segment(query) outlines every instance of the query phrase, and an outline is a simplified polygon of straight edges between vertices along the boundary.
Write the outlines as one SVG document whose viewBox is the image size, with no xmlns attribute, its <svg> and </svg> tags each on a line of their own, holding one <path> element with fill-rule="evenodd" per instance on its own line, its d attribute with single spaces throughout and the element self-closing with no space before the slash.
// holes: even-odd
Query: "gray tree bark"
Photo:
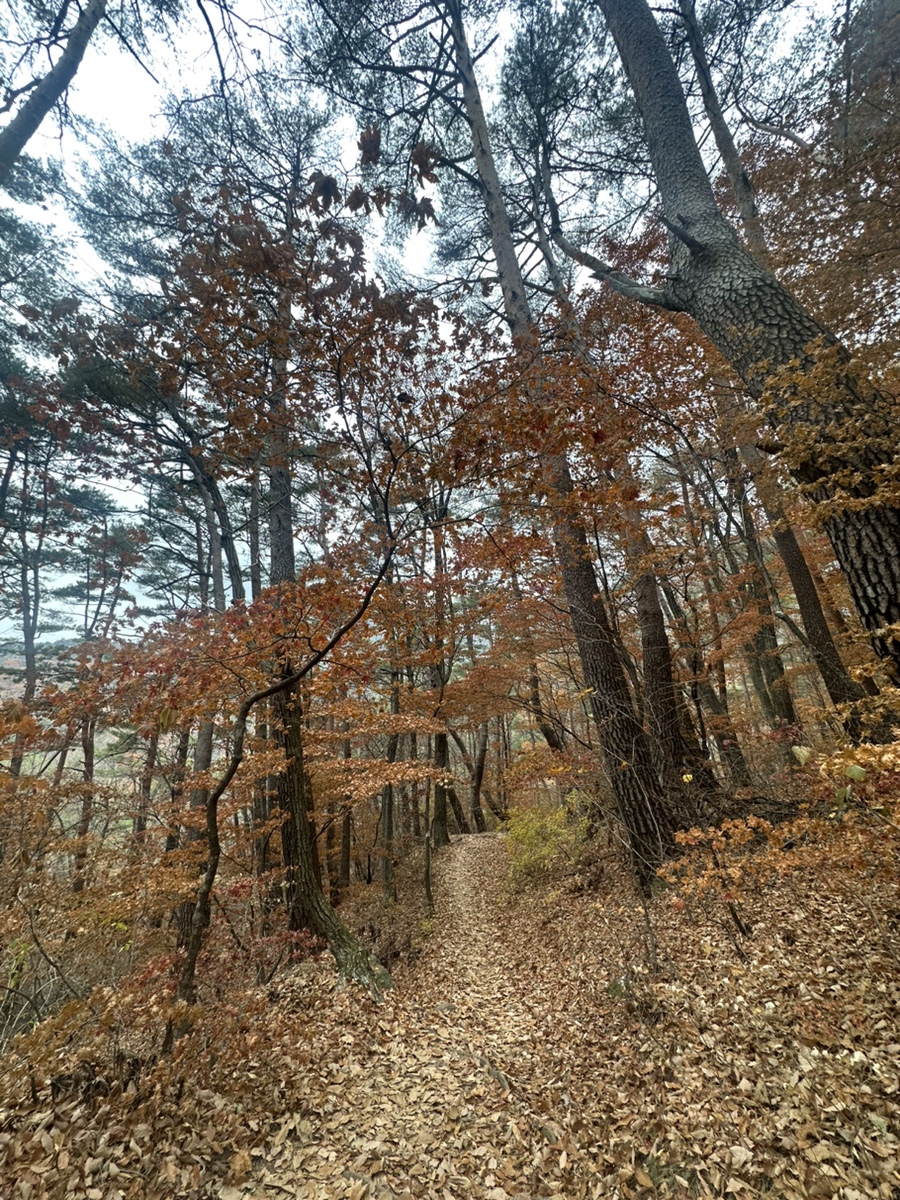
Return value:
<svg viewBox="0 0 900 1200">
<path fill-rule="evenodd" d="M 607 773 L 625 833 L 637 881 L 645 891 L 673 842 L 674 819 L 656 773 L 649 741 L 634 712 L 628 686 L 615 645 L 613 631 L 601 597 L 583 526 L 576 518 L 569 502 L 573 489 L 567 461 L 560 455 L 546 454 L 540 460 L 546 489 L 554 505 L 554 544 L 587 686 L 591 688 L 591 707 L 601 741 Z M 516 344 L 533 354 L 538 343 L 536 326 L 531 313 L 491 145 L 489 132 L 459 5 L 453 0 L 447 6 L 465 110 L 471 133 L 473 152 L 507 319 Z M 535 380 L 533 403 L 540 405 L 540 391 Z"/>
<path fill-rule="evenodd" d="M 91 38 L 106 12 L 108 0 L 91 0 L 83 9 L 66 41 L 64 51 L 52 68 L 30 91 L 13 118 L 0 132 L 0 187 L 5 185 L 16 162 L 44 119 L 64 94 L 79 68 Z"/>
<path fill-rule="evenodd" d="M 895 440 L 891 403 L 854 370 L 847 349 L 745 248 L 717 205 L 697 146 L 679 78 L 661 32 L 645 0 L 597 0 L 615 40 L 644 121 L 649 152 L 671 238 L 672 269 L 666 287 L 652 301 L 691 315 L 760 402 L 786 443 L 785 460 L 795 478 L 807 488 L 821 510 L 824 525 L 877 653 L 900 674 L 900 639 L 891 627 L 900 623 L 900 512 L 889 493 Z"/>
<path fill-rule="evenodd" d="M 858 714 L 853 707 L 867 695 L 865 689 L 851 678 L 841 658 L 825 617 L 815 583 L 795 534 L 783 513 L 776 482 L 770 481 L 769 490 L 775 489 L 775 503 L 763 501 L 763 506 L 774 540 L 795 594 L 808 645 L 833 704 L 849 707 L 843 722 L 852 738 L 858 739 L 862 733 Z M 697 16 L 694 0 L 678 0 L 697 74 L 704 106 L 738 211 L 747 245 L 756 259 L 768 270 L 772 264 L 764 228 L 759 215 L 753 184 L 745 169 L 718 97 Z M 746 467 L 757 484 L 763 470 L 763 455 L 755 445 L 745 443 L 737 447 Z M 879 733 L 890 735 L 886 728 Z"/>
</svg>

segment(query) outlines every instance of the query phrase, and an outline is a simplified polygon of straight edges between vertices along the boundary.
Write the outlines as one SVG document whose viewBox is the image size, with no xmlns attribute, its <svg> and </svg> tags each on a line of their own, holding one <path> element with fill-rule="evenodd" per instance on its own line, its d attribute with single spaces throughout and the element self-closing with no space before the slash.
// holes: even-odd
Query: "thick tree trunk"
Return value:
<svg viewBox="0 0 900 1200">
<path fill-rule="evenodd" d="M 106 12 L 108 0 L 90 0 L 81 12 L 66 41 L 63 53 L 51 69 L 29 93 L 11 121 L 0 132 L 0 187 L 5 185 L 13 167 L 26 145 L 55 104 L 59 102 L 77 72 L 92 36 Z"/>
<path fill-rule="evenodd" d="M 707 819 L 716 816 L 709 808 L 725 798 L 707 757 L 702 750 L 683 704 L 674 676 L 670 646 L 655 574 L 648 572 L 638 577 L 635 588 L 641 637 L 644 678 L 644 693 L 651 743 L 658 754 L 658 770 L 670 794 L 681 795 L 683 808 Z"/>
<path fill-rule="evenodd" d="M 293 930 L 307 929 L 327 943 L 342 974 L 361 983 L 376 993 L 391 985 L 390 975 L 365 950 L 343 924 L 323 894 L 315 861 L 312 826 L 309 819 L 310 803 L 308 776 L 305 769 L 299 693 L 295 690 L 278 693 L 276 710 L 285 733 L 285 748 L 288 764 L 280 779 L 283 783 L 280 796 L 291 831 L 292 854 L 288 869 L 290 901 L 289 924 Z"/>
<path fill-rule="evenodd" d="M 825 617 L 816 585 L 795 534 L 783 513 L 776 483 L 771 480 L 769 490 L 774 490 L 775 503 L 763 499 L 763 506 L 775 542 L 795 594 L 808 645 L 822 677 L 831 700 L 837 707 L 847 706 L 843 716 L 845 727 L 852 738 L 857 741 L 862 735 L 856 704 L 866 696 L 866 690 L 851 678 L 840 656 Z M 771 258 L 764 230 L 759 215 L 752 183 L 745 169 L 716 92 L 693 0 L 678 0 L 697 70 L 703 102 L 740 216 L 742 227 L 749 249 L 765 269 L 771 269 Z M 765 459 L 755 445 L 744 443 L 738 447 L 744 463 L 759 488 Z M 891 740 L 889 723 L 874 732 L 880 740 Z"/>
<path fill-rule="evenodd" d="M 456 822 L 457 830 L 460 834 L 469 834 L 471 831 L 458 795 L 454 786 L 450 784 L 446 786 L 447 800 Z"/>
<path fill-rule="evenodd" d="M 558 519 L 553 538 L 562 574 L 563 592 L 568 606 L 593 713 L 601 743 L 608 781 L 615 797 L 637 879 L 644 890 L 672 846 L 676 819 L 656 772 L 650 742 L 635 713 L 611 624 L 603 603 L 582 526 L 565 516 Z M 553 492 L 564 500 L 571 492 L 571 482 L 565 460 L 554 459 L 549 462 Z"/>
<path fill-rule="evenodd" d="M 672 269 L 662 302 L 691 315 L 762 404 L 785 444 L 785 461 L 820 506 L 823 522 L 875 650 L 900 673 L 900 638 L 889 627 L 900 621 L 900 513 L 889 492 L 896 441 L 890 402 L 854 373 L 849 353 L 742 244 L 716 204 L 697 145 L 678 76 L 663 37 L 646 0 L 598 0 L 616 42 L 644 121 L 650 156 L 672 240 Z"/>
<path fill-rule="evenodd" d="M 563 592 L 570 612 L 587 686 L 592 689 L 591 704 L 601 741 L 611 788 L 616 798 L 637 880 L 644 891 L 649 889 L 651 879 L 672 844 L 673 819 L 654 768 L 649 741 L 634 713 L 630 692 L 615 645 L 613 629 L 601 599 L 583 527 L 567 507 L 573 490 L 567 462 L 559 455 L 543 455 L 541 466 L 549 498 L 558 502 L 561 511 L 555 514 L 554 542 L 563 582 Z M 478 173 L 507 320 L 515 341 L 533 354 L 539 340 L 529 305 L 491 146 L 489 132 L 459 7 L 452 5 L 450 23 L 476 168 Z M 533 403 L 540 405 L 541 395 L 535 378 Z"/>
</svg>

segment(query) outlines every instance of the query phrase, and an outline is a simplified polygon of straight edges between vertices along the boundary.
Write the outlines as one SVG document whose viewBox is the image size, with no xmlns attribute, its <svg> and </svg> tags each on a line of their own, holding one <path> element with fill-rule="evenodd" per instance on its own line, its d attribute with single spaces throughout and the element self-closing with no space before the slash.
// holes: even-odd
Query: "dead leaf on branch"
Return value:
<svg viewBox="0 0 900 1200">
<path fill-rule="evenodd" d="M 358 142 L 358 147 L 361 153 L 360 165 L 364 167 L 377 165 L 381 156 L 381 129 L 375 125 L 367 125 L 361 133 Z"/>
</svg>

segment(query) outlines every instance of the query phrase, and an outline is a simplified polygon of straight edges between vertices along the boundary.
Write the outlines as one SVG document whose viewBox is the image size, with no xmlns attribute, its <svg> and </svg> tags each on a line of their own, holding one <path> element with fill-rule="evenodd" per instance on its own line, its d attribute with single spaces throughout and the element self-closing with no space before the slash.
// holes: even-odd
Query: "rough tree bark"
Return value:
<svg viewBox="0 0 900 1200">
<path fill-rule="evenodd" d="M 716 203 L 697 145 L 678 75 L 661 32 L 646 0 L 597 0 L 612 33 L 643 118 L 649 152 L 671 241 L 671 272 L 665 288 L 656 292 L 624 281 L 593 260 L 598 273 L 627 294 L 690 315 L 728 361 L 780 431 L 791 473 L 813 496 L 863 622 L 879 655 L 900 673 L 900 638 L 891 626 L 900 623 L 900 510 L 894 504 L 891 466 L 895 448 L 891 403 L 853 369 L 848 350 L 744 246 Z"/>
<path fill-rule="evenodd" d="M 784 514 L 777 482 L 768 480 L 769 498 L 761 497 L 772 535 L 794 591 L 809 648 L 821 674 L 830 698 L 836 706 L 847 706 L 844 722 L 848 732 L 856 741 L 862 734 L 858 713 L 854 706 L 867 695 L 865 689 L 851 677 L 841 658 L 826 620 L 814 580 L 795 534 Z M 768 270 L 772 270 L 772 261 L 763 225 L 759 215 L 753 184 L 743 164 L 716 90 L 693 0 L 678 0 L 697 74 L 704 106 L 740 218 L 742 231 L 751 253 Z M 755 445 L 743 441 L 738 447 L 742 460 L 758 488 L 764 474 L 764 457 Z M 891 737 L 887 726 L 877 734 Z"/>
<path fill-rule="evenodd" d="M 659 595 L 658 581 L 653 568 L 657 556 L 638 507 L 624 506 L 621 512 L 625 553 L 632 577 L 641 637 L 643 666 L 643 694 L 652 746 L 660 776 L 671 795 L 682 793 L 689 805 L 706 808 L 710 800 L 724 798 L 709 763 L 694 735 L 689 715 L 685 712 L 675 683 L 670 643 Z M 536 202 L 535 217 L 538 242 L 560 310 L 562 324 L 576 356 L 586 370 L 592 374 L 597 367 L 583 335 Z M 633 482 L 630 466 L 626 458 L 624 468 L 628 482 Z M 685 775 L 698 786 L 685 792 Z M 703 796 L 703 806 L 695 803 Z"/>
<path fill-rule="evenodd" d="M 632 862 L 639 885 L 645 890 L 673 842 L 674 818 L 655 770 L 649 740 L 635 715 L 628 686 L 614 642 L 613 631 L 601 597 L 583 526 L 574 513 L 570 502 L 573 489 L 567 461 L 559 454 L 544 454 L 541 461 L 544 485 L 554 508 L 554 544 L 562 575 L 563 591 L 570 613 L 586 681 L 591 690 L 591 707 L 601 741 L 608 777 L 626 834 Z M 514 339 L 524 353 L 534 354 L 538 341 L 493 154 L 489 132 L 459 5 L 451 0 L 447 8 L 465 110 L 471 133 L 473 152 L 508 324 Z M 533 403 L 542 403 L 535 378 Z"/>
</svg>

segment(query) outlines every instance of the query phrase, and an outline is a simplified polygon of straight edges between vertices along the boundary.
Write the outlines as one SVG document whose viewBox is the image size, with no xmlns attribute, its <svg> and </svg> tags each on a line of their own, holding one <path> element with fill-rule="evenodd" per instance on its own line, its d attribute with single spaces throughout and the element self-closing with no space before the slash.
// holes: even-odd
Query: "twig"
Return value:
<svg viewBox="0 0 900 1200">
<path fill-rule="evenodd" d="M 868 899 L 863 896 L 863 904 L 871 917 L 883 941 L 885 948 L 892 959 L 900 966 L 900 953 L 895 947 L 894 942 L 890 935 L 884 927 L 875 912 L 873 907 Z"/>
<path fill-rule="evenodd" d="M 41 956 L 53 970 L 55 970 L 71 995 L 78 1000 L 84 999 L 82 995 L 69 980 L 58 964 L 54 961 L 44 949 L 35 929 L 32 911 L 20 899 L 20 903 L 27 914 L 31 932 L 35 947 Z"/>
</svg>

